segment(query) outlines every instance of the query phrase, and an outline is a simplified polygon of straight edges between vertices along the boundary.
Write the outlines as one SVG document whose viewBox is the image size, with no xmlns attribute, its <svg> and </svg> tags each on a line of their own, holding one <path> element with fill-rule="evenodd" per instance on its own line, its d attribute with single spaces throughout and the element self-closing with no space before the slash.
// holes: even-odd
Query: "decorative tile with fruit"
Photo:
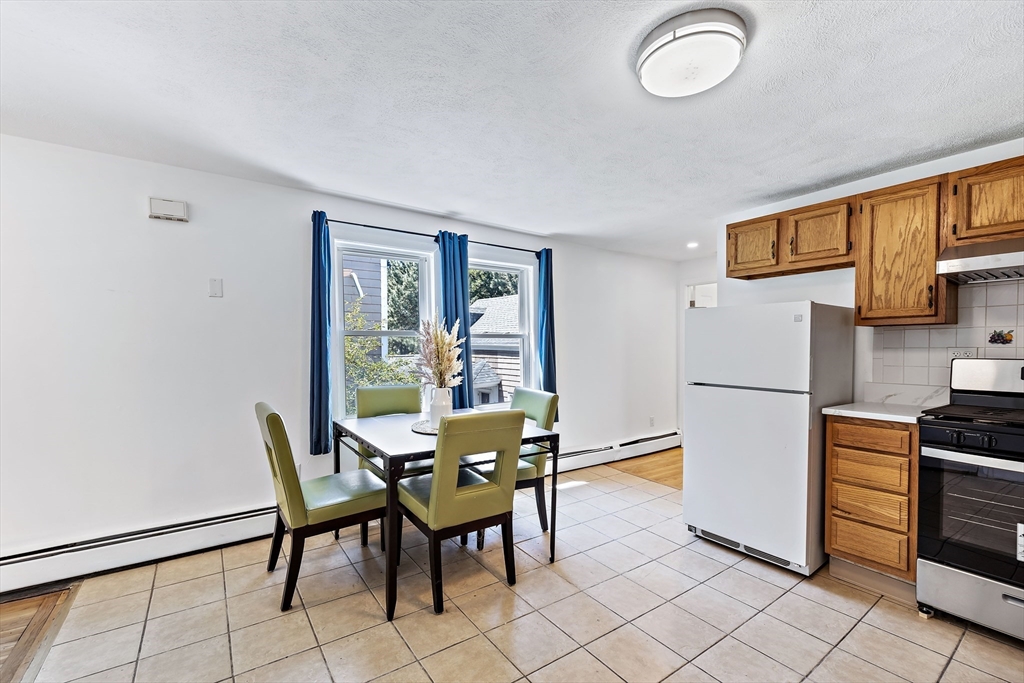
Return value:
<svg viewBox="0 0 1024 683">
<path fill-rule="evenodd" d="M 998 330 L 994 330 L 988 339 L 988 343 L 993 344 L 1000 344 L 1005 345 L 1013 343 L 1013 330 L 1006 331 Z"/>
</svg>

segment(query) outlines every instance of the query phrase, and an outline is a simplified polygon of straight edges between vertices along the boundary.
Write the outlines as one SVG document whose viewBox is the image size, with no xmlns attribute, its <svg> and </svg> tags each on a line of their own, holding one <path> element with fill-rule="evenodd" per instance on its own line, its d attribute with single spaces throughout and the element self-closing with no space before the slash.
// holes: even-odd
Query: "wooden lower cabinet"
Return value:
<svg viewBox="0 0 1024 683">
<path fill-rule="evenodd" d="M 918 441 L 918 426 L 914 424 L 831 416 L 827 417 L 826 441 L 826 552 L 841 559 L 911 582 L 916 580 Z"/>
</svg>

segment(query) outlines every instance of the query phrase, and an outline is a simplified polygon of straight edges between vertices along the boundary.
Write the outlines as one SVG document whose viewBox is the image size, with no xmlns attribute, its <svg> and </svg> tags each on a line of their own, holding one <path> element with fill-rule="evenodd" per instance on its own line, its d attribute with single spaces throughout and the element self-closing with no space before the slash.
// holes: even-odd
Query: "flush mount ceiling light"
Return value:
<svg viewBox="0 0 1024 683">
<path fill-rule="evenodd" d="M 686 248 L 692 249 L 696 248 L 700 245 L 696 242 L 690 242 L 686 244 Z"/>
<path fill-rule="evenodd" d="M 636 68 L 638 78 L 645 89 L 655 95 L 663 97 L 681 97 L 695 94 L 711 88 L 726 79 L 738 66 L 746 45 L 746 26 L 742 19 L 734 13 L 720 9 L 703 9 L 682 14 L 659 25 L 641 43 Z"/>
</svg>

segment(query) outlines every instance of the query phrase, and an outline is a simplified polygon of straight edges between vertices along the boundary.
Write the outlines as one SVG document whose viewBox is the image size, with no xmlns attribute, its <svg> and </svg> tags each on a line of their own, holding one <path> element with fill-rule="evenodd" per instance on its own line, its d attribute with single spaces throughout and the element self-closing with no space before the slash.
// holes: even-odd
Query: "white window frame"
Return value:
<svg viewBox="0 0 1024 683">
<path fill-rule="evenodd" d="M 536 342 L 537 336 L 537 315 L 535 299 L 538 273 L 536 265 L 489 258 L 478 258 L 470 257 L 469 262 L 469 270 L 489 270 L 519 274 L 519 317 L 520 329 L 519 333 L 493 333 L 471 334 L 470 339 L 471 348 L 475 348 L 473 339 L 497 338 L 501 339 L 514 338 L 521 340 L 522 386 L 536 389 L 538 380 L 539 354 Z M 474 407 L 478 409 L 507 409 L 511 401 L 511 398 L 501 403 L 482 404 Z"/>
<path fill-rule="evenodd" d="M 344 330 L 344 255 L 375 258 L 410 260 L 419 262 L 419 320 L 426 316 L 433 317 L 435 283 L 434 252 L 384 245 L 377 243 L 358 242 L 346 240 L 334 240 L 334 272 L 338 274 L 335 279 L 332 343 L 336 360 L 333 364 L 337 371 L 333 397 L 335 415 L 342 418 L 351 417 L 345 413 L 345 397 L 346 379 L 344 350 L 345 338 L 349 336 L 382 337 L 381 349 L 382 355 L 386 354 L 387 337 L 416 337 L 419 330 L 401 330 L 399 335 L 392 330 Z M 386 272 L 382 263 L 381 325 L 386 327 Z"/>
</svg>

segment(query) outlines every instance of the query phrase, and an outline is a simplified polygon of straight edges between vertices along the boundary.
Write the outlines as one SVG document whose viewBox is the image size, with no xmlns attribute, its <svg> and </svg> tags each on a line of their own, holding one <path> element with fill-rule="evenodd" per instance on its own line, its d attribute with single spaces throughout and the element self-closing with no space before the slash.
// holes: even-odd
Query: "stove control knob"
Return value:
<svg viewBox="0 0 1024 683">
<path fill-rule="evenodd" d="M 989 449 L 995 446 L 996 442 L 995 438 L 989 435 L 983 435 L 980 439 L 980 444 L 982 448 Z"/>
<path fill-rule="evenodd" d="M 958 433 L 954 431 L 951 430 L 947 431 L 949 436 L 949 440 L 951 444 L 956 444 L 958 440 Z"/>
</svg>

